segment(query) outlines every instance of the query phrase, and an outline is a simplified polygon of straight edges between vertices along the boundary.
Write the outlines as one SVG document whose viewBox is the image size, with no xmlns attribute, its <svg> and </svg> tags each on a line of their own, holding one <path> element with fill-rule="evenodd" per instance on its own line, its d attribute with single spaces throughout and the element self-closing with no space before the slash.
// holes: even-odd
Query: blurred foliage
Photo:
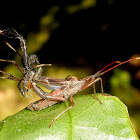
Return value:
<svg viewBox="0 0 140 140">
<path fill-rule="evenodd" d="M 59 11 L 59 7 L 55 6 L 57 7 L 53 7 L 48 10 L 47 14 L 40 18 L 39 25 L 39 31 L 35 33 L 33 32 L 29 33 L 27 37 L 27 46 L 31 46 L 29 47 L 28 48 L 28 53 L 31 54 L 29 53 L 34 53 L 38 51 L 44 44 L 45 43 L 49 40 L 51 33 L 51 32 L 57 28 L 58 28 L 59 24 L 55 19 L 56 12 L 57 14 Z"/>
<path fill-rule="evenodd" d="M 124 100 L 122 101 L 128 105 L 126 106 L 132 106 L 132 105 L 136 106 L 140 106 L 140 96 L 139 91 L 140 93 L 139 89 L 135 88 L 131 85 L 131 76 L 129 72 L 127 71 L 123 71 L 119 69 L 115 69 L 114 72 L 114 73 L 110 80 L 111 88 L 112 93 L 117 96 L 122 100 Z"/>
<path fill-rule="evenodd" d="M 116 96 L 126 104 L 129 109 L 130 114 L 130 118 L 132 115 L 132 122 L 134 122 L 133 124 L 138 135 L 140 135 L 140 124 L 139 126 L 140 122 L 140 110 L 139 112 L 140 104 L 140 90 L 132 86 L 131 81 L 131 76 L 129 72 L 127 71 L 123 71 L 119 69 L 115 69 L 114 72 L 113 76 L 110 79 L 110 81 L 111 93 Z"/>
<path fill-rule="evenodd" d="M 67 6 L 66 9 L 69 14 L 73 14 L 78 11 L 81 10 L 86 9 L 92 7 L 96 5 L 96 0 L 82 0 L 80 4 Z"/>
</svg>

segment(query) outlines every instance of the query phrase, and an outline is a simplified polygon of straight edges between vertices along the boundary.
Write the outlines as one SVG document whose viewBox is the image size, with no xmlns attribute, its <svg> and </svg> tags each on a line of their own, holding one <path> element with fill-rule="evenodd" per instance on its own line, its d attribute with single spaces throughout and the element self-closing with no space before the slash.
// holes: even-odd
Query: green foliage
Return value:
<svg viewBox="0 0 140 140">
<path fill-rule="evenodd" d="M 103 96 L 100 94 L 98 94 L 98 98 L 104 103 L 100 104 L 97 100 L 93 99 L 93 95 L 89 95 L 80 95 L 74 96 L 74 100 L 75 104 L 74 108 L 64 114 L 58 118 L 51 128 L 48 128 L 48 125 L 51 123 L 52 119 L 69 106 L 69 102 L 68 101 L 50 107 L 44 110 L 40 111 L 35 111 L 33 112 L 25 109 L 18 113 L 14 115 L 9 117 L 1 124 L 0 139 L 8 140 L 12 139 L 16 140 L 23 139 L 28 139 L 32 140 L 39 139 L 47 139 L 47 140 L 51 139 L 72 140 L 86 139 L 91 140 L 110 140 L 114 139 L 129 140 L 137 140 L 138 138 L 135 133 L 132 127 L 127 110 L 126 106 L 116 97 L 110 96 Z"/>
<path fill-rule="evenodd" d="M 119 69 L 115 69 L 114 72 L 114 76 L 112 77 L 110 83 L 111 81 L 111 86 L 115 88 L 116 87 L 121 86 L 125 88 L 131 87 L 130 86 L 131 82 L 130 84 L 131 78 L 131 77 L 128 71 L 123 71 Z"/>
<path fill-rule="evenodd" d="M 121 100 L 126 104 L 129 110 L 130 114 L 131 120 L 138 135 L 140 135 L 140 114 L 139 110 L 140 106 L 140 94 L 139 89 L 136 88 L 132 86 L 131 81 L 132 83 L 131 78 L 131 76 L 129 72 L 127 71 L 122 70 L 118 69 L 114 69 L 114 73 L 110 80 L 111 93 L 118 97 Z"/>
<path fill-rule="evenodd" d="M 90 8 L 94 6 L 95 6 L 97 1 L 95 0 L 82 0 L 81 3 L 67 6 L 66 9 L 69 14 L 73 14 L 81 10 Z"/>
<path fill-rule="evenodd" d="M 140 99 L 139 90 L 135 88 L 131 85 L 131 76 L 129 72 L 127 71 L 123 71 L 119 69 L 115 69 L 114 71 L 114 75 L 111 77 L 110 82 L 111 86 L 111 90 L 114 95 L 118 97 L 122 100 L 123 100 L 124 103 L 127 103 L 127 106 L 135 105 L 138 104 L 139 106 Z"/>
</svg>

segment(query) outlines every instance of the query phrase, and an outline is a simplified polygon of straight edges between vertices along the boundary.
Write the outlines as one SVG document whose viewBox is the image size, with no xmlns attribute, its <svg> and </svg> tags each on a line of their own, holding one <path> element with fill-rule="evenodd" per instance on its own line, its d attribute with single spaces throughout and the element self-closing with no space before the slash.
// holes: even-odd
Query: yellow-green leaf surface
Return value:
<svg viewBox="0 0 140 140">
<path fill-rule="evenodd" d="M 18 113 L 14 115 L 9 117 L 1 123 L 0 135 L 0 139 L 5 140 L 44 140 L 137 140 L 138 138 L 135 133 L 134 129 L 132 127 L 127 110 L 126 106 L 116 97 L 110 96 L 103 96 L 98 93 L 98 97 L 102 102 L 104 104 L 100 104 L 97 100 L 94 99 L 92 94 L 88 95 L 79 95 L 72 97 L 74 98 L 75 106 L 69 111 L 68 111 L 58 118 L 50 129 L 48 126 L 54 117 L 55 117 L 61 112 L 69 106 L 69 102 L 68 101 L 54 105 L 44 110 L 40 111 L 32 111 L 25 109 Z"/>
</svg>

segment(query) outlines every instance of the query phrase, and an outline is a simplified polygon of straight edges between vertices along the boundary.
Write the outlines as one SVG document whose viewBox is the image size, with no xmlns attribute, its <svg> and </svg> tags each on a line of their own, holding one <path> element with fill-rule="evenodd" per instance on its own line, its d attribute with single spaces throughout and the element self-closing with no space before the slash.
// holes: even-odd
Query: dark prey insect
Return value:
<svg viewBox="0 0 140 140">
<path fill-rule="evenodd" d="M 70 98 L 71 106 L 62 112 L 57 116 L 55 117 L 49 126 L 49 127 L 54 123 L 57 118 L 70 109 L 74 106 L 74 102 L 72 96 L 78 92 L 83 90 L 92 85 L 93 85 L 94 93 L 94 98 L 97 99 L 102 105 L 102 102 L 96 97 L 95 84 L 96 82 L 100 81 L 101 85 L 101 91 L 102 95 L 104 95 L 103 88 L 102 80 L 100 76 L 113 69 L 121 65 L 131 61 L 140 59 L 140 57 L 134 58 L 123 62 L 115 61 L 109 64 L 101 70 L 96 73 L 93 75 L 88 76 L 82 79 L 78 79 L 77 77 L 71 76 L 66 77 L 68 78 L 62 79 L 56 79 L 54 78 L 41 76 L 42 74 L 42 66 L 48 65 L 46 64 L 37 64 L 39 63 L 36 55 L 34 56 L 35 55 L 28 56 L 26 49 L 25 42 L 22 36 L 21 36 L 14 30 L 9 29 L 7 30 L 1 31 L 1 35 L 2 34 L 9 37 L 16 38 L 20 39 L 20 45 L 22 50 L 23 58 L 23 67 L 24 65 L 23 72 L 18 66 L 14 60 L 14 62 L 10 60 L 5 60 L 1 59 L 0 61 L 12 62 L 12 63 L 16 65 L 23 75 L 22 79 L 19 79 L 12 75 L 1 71 L 0 72 L 7 75 L 9 77 L 0 77 L 14 80 L 19 81 L 18 87 L 23 96 L 24 96 L 27 91 L 32 88 L 34 92 L 42 98 L 42 99 L 33 103 L 28 106 L 28 109 L 33 110 L 41 110 L 59 102 L 60 101 L 65 101 L 69 98 Z M 39 84 L 48 89 L 52 90 L 54 92 L 48 93 L 44 92 L 42 89 L 37 86 L 37 84 Z M 23 88 L 22 90 L 20 86 L 21 80 L 23 83 Z M 114 65 L 112 64 L 116 64 L 116 65 L 106 70 L 109 66 Z M 31 56 L 35 57 L 32 61 Z M 36 70 L 34 68 L 36 67 L 40 67 Z"/>
<path fill-rule="evenodd" d="M 17 86 L 24 98 L 28 90 L 32 88 L 34 92 L 42 98 L 44 99 L 48 99 L 63 100 L 62 98 L 50 96 L 49 93 L 44 92 L 42 89 L 37 86 L 37 83 L 51 90 L 54 90 L 59 89 L 63 87 L 63 85 L 57 84 L 57 82 L 64 81 L 63 79 L 58 79 L 47 77 L 42 77 L 41 75 L 43 71 L 42 66 L 49 66 L 52 64 L 40 64 L 39 66 L 39 62 L 36 54 L 28 55 L 27 53 L 27 49 L 25 43 L 25 41 L 22 36 L 17 33 L 18 32 L 13 29 L 9 28 L 5 30 L 0 30 L 0 34 L 1 34 L 9 38 L 19 39 L 20 41 L 20 45 L 22 52 L 22 57 L 7 41 L 6 43 L 10 48 L 19 54 L 22 58 L 23 66 L 23 70 L 21 69 L 15 61 L 11 60 L 0 59 L 0 61 L 3 61 L 13 63 L 19 70 L 22 74 L 24 76 L 20 79 L 16 77 L 11 74 L 5 72 L 1 70 L 0 71 L 1 74 L 7 75 L 7 77 L 0 77 L 2 79 L 9 79 L 17 81 L 19 81 L 18 85 Z M 36 70 L 35 69 L 36 67 L 40 67 Z M 21 87 L 21 83 L 22 81 L 22 85 Z"/>
</svg>

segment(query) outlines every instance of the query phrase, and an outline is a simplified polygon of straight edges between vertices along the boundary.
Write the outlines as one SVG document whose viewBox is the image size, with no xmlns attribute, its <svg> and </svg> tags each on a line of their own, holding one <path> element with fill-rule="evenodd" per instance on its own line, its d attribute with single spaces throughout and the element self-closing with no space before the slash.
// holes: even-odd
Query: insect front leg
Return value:
<svg viewBox="0 0 140 140">
<path fill-rule="evenodd" d="M 39 67 L 36 72 L 33 78 L 36 82 L 41 76 L 43 71 L 42 67 Z"/>
<path fill-rule="evenodd" d="M 52 125 L 56 120 L 58 118 L 67 111 L 74 107 L 75 104 L 74 103 L 72 96 L 70 98 L 71 106 L 69 107 L 65 110 L 56 116 L 49 125 L 50 128 Z"/>
<path fill-rule="evenodd" d="M 40 99 L 40 100 L 34 102 L 27 106 L 27 109 L 32 110 L 30 111 L 42 110 L 49 107 L 50 106 L 51 106 L 58 103 L 60 101 L 51 100 L 47 99 L 49 100 L 44 99 Z M 62 98 L 63 98 L 63 94 L 61 94 L 61 90 L 57 90 L 49 94 L 49 95 L 53 96 L 57 96 L 58 98 L 58 96 Z"/>
<path fill-rule="evenodd" d="M 53 96 L 49 93 L 45 92 L 39 87 L 37 86 L 35 82 L 33 82 L 32 85 L 33 91 L 43 99 L 48 99 L 58 101 L 63 101 L 67 100 L 63 97 L 62 98 L 58 96 Z"/>
<path fill-rule="evenodd" d="M 21 88 L 21 81 L 24 79 L 21 79 L 18 84 L 17 86 L 20 92 L 24 98 L 26 98 L 25 95 L 26 92 L 22 89 L 24 88 Z M 27 95 L 27 97 L 28 97 L 28 96 Z"/>
<path fill-rule="evenodd" d="M 24 60 L 25 67 L 28 67 L 27 62 L 28 58 L 27 49 L 25 44 L 25 40 L 23 38 L 19 33 L 18 35 L 18 32 L 12 28 L 7 28 L 9 29 L 6 29 L 1 32 L 0 33 L 1 34 L 8 37 L 9 38 L 18 38 L 20 40 L 20 44 L 23 56 L 23 60 Z"/>
<path fill-rule="evenodd" d="M 101 105 L 103 103 L 97 98 L 96 93 L 95 83 L 99 81 L 100 81 L 101 87 L 101 91 L 103 96 L 104 94 L 102 80 L 102 78 L 99 77 L 92 82 L 93 84 L 94 96 L 94 98 L 100 102 Z"/>
<path fill-rule="evenodd" d="M 102 80 L 99 76 L 98 78 L 94 79 L 96 78 L 88 78 L 85 83 L 86 84 L 82 87 L 82 91 L 83 90 L 88 87 L 92 85 L 93 85 L 94 94 L 94 98 L 100 102 L 101 105 L 103 103 L 97 98 L 96 94 L 95 83 L 99 81 L 100 81 L 101 87 L 101 91 L 103 96 L 104 94 L 103 87 Z"/>
</svg>

